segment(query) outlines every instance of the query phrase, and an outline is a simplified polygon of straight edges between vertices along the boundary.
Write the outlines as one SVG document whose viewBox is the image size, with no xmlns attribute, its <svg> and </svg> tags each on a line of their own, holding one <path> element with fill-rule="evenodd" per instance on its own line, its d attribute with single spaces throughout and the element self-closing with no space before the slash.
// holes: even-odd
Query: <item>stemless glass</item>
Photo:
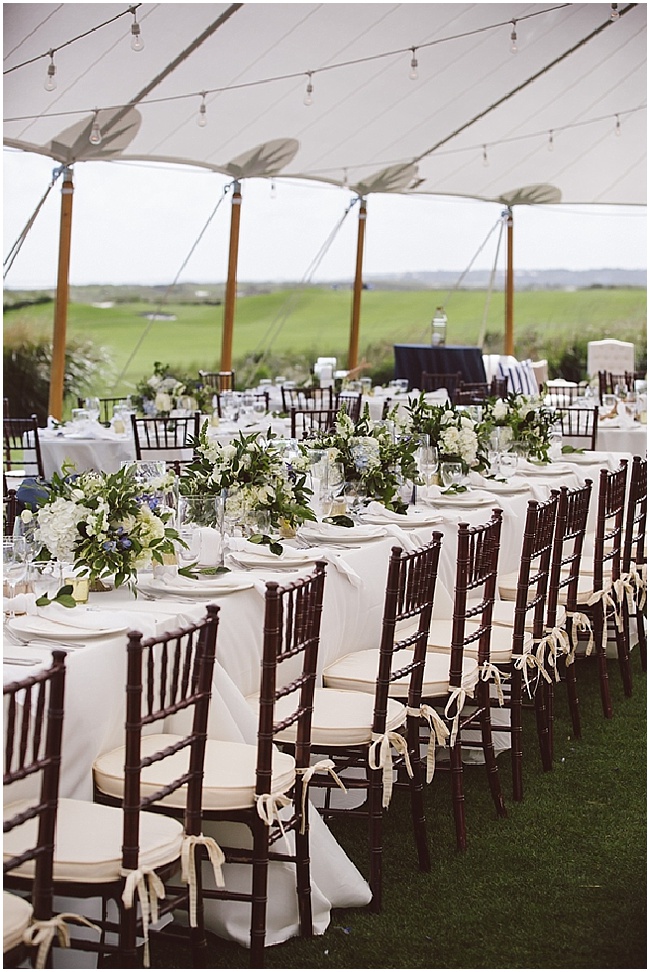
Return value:
<svg viewBox="0 0 650 972">
<path fill-rule="evenodd" d="M 462 463 L 458 461 L 445 461 L 440 464 L 440 473 L 443 486 L 446 488 L 459 485 L 462 483 L 464 477 Z"/>
<path fill-rule="evenodd" d="M 501 476 L 506 479 L 510 479 L 515 473 L 517 469 L 518 457 L 516 453 L 512 452 L 504 452 L 499 455 L 498 462 L 498 469 Z"/>
</svg>

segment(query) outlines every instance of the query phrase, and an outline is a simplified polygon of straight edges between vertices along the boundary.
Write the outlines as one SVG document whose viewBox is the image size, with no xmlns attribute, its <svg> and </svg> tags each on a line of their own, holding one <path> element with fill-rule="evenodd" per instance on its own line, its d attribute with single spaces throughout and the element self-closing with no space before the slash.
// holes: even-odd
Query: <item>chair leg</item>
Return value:
<svg viewBox="0 0 650 972">
<path fill-rule="evenodd" d="M 424 808 L 422 763 L 419 751 L 419 719 L 408 716 L 408 750 L 414 777 L 409 778 L 409 785 L 413 831 L 416 848 L 419 870 L 426 872 L 430 871 L 431 864 L 428 846 Z"/>
<path fill-rule="evenodd" d="M 369 816 L 368 822 L 369 830 L 370 872 L 370 886 L 372 897 L 370 904 L 370 910 L 375 913 L 381 912 L 382 904 L 382 854 L 383 840 L 382 827 L 383 823 L 382 814 L 382 778 L 380 770 L 368 770 L 369 778 L 368 798 Z"/>
<path fill-rule="evenodd" d="M 195 870 L 197 886 L 197 905 L 196 910 L 197 924 L 195 928 L 190 926 L 189 935 L 190 951 L 194 968 L 204 968 L 207 957 L 207 941 L 205 933 L 202 882 L 202 864 L 203 854 L 200 848 L 195 848 Z"/>
<path fill-rule="evenodd" d="M 641 664 L 642 671 L 646 672 L 647 659 L 646 661 L 647 651 L 647 644 L 645 624 L 645 616 L 643 610 L 637 607 L 636 616 L 638 640 Z"/>
<path fill-rule="evenodd" d="M 310 862 L 309 827 L 309 808 L 308 801 L 305 801 L 305 811 L 304 834 L 299 827 L 295 832 L 296 860 L 296 878 L 298 902 L 300 933 L 302 937 L 311 937 L 313 933 L 313 927 L 311 889 Z M 302 801 L 301 793 L 302 787 L 298 786 L 295 799 Z M 296 808 L 300 814 L 301 801 Z"/>
<path fill-rule="evenodd" d="M 565 675 L 569 708 L 572 725 L 573 734 L 576 739 L 581 739 L 581 723 L 578 693 L 577 692 L 576 667 L 575 661 L 571 664 L 565 664 Z"/>
<path fill-rule="evenodd" d="M 253 826 L 254 862 L 252 868 L 252 905 L 250 955 L 250 967 L 260 969 L 265 967 L 264 962 L 266 926 L 266 917 L 268 886 L 268 827 L 261 821 Z"/>
<path fill-rule="evenodd" d="M 456 832 L 456 843 L 458 851 L 465 851 L 467 846 L 466 821 L 463 782 L 463 774 L 462 751 L 459 737 L 455 745 L 450 748 L 450 764 L 452 799 L 452 803 Z"/>
<path fill-rule="evenodd" d="M 498 817 L 507 817 L 507 811 L 501 788 L 500 779 L 493 741 L 489 690 L 490 691 L 489 683 L 481 681 L 478 688 L 477 699 L 480 709 L 479 717 L 481 730 L 482 746 L 489 788 Z"/>
<path fill-rule="evenodd" d="M 595 648 L 597 659 L 603 714 L 605 718 L 613 718 L 613 712 L 608 678 L 606 650 L 602 643 L 603 629 L 604 620 L 603 615 L 597 604 L 594 613 L 593 628 Z"/>
<path fill-rule="evenodd" d="M 523 800 L 523 735 L 522 712 L 522 685 L 523 679 L 522 672 L 513 665 L 511 677 L 511 697 L 510 701 L 511 711 L 511 751 L 513 794 L 513 798 L 516 802 Z"/>
<path fill-rule="evenodd" d="M 537 730 L 542 766 L 545 772 L 552 770 L 552 747 L 550 721 L 552 686 L 544 678 L 540 676 L 536 689 L 534 699 Z"/>
<path fill-rule="evenodd" d="M 624 693 L 626 697 L 632 697 L 632 677 L 629 646 L 630 648 L 630 633 L 629 614 L 626 603 L 620 607 L 623 614 L 623 620 L 622 631 L 616 623 L 615 626 L 615 634 L 619 667 L 623 683 Z"/>
</svg>

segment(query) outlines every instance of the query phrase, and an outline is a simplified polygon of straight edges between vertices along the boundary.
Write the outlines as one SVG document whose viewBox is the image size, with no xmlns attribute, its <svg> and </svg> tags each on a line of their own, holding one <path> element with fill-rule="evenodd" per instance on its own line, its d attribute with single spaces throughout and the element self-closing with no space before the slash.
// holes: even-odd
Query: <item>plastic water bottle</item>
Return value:
<svg viewBox="0 0 650 972">
<path fill-rule="evenodd" d="M 437 307 L 431 323 L 431 346 L 437 346 L 445 345 L 446 339 L 447 317 L 442 307 Z"/>
</svg>

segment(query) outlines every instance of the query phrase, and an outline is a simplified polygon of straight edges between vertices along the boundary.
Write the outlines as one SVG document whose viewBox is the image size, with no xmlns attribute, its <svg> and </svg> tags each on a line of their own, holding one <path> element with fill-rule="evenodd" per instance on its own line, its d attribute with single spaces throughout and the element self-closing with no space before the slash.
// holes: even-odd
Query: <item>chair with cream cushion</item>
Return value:
<svg viewBox="0 0 650 972">
<path fill-rule="evenodd" d="M 553 491 L 550 499 L 543 503 L 529 501 L 524 530 L 520 565 L 517 577 L 516 595 L 512 609 L 512 625 L 507 624 L 506 609 L 500 609 L 498 622 L 493 625 L 493 650 L 491 660 L 508 680 L 504 693 L 506 704 L 510 711 L 510 728 L 500 726 L 500 731 L 510 732 L 513 785 L 513 798 L 517 801 L 523 799 L 523 733 L 522 712 L 524 688 L 535 703 L 537 730 L 543 769 L 552 769 L 552 709 L 549 688 L 556 669 L 556 651 L 551 640 L 547 639 L 546 610 L 559 493 Z M 502 597 L 512 582 L 505 583 L 499 578 L 499 591 Z M 510 658 L 504 660 L 510 641 Z"/>
<path fill-rule="evenodd" d="M 5 968 L 18 967 L 25 960 L 31 935 L 43 931 L 52 918 L 53 894 L 52 874 L 54 838 L 57 814 L 65 674 L 65 653 L 55 650 L 51 667 L 23 680 L 5 685 L 3 690 L 5 743 L 3 778 L 3 826 L 5 834 L 3 869 L 4 880 L 3 907 L 3 955 Z M 50 941 L 46 940 L 36 956 L 36 967 L 43 968 L 47 959 Z M 17 876 L 17 870 L 26 866 L 31 869 L 31 878 L 25 881 Z M 29 820 L 30 839 L 24 837 L 24 820 Z M 8 889 L 26 892 L 27 897 L 12 893 Z"/>
<path fill-rule="evenodd" d="M 593 647 L 597 659 L 603 712 L 605 718 L 611 718 L 613 714 L 607 667 L 607 650 L 608 632 L 613 631 L 625 695 L 632 694 L 632 680 L 628 639 L 626 635 L 622 602 L 626 595 L 622 585 L 622 572 L 623 526 L 625 511 L 628 468 L 627 460 L 622 459 L 617 470 L 600 469 L 596 526 L 593 548 L 593 560 L 581 566 L 582 586 L 578 586 L 577 611 L 588 617 L 591 626 L 585 626 L 576 634 L 580 642 L 587 641 L 586 653 Z"/>
<path fill-rule="evenodd" d="M 289 862 L 295 866 L 297 905 L 301 936 L 313 935 L 307 790 L 310 782 L 310 738 L 325 578 L 325 564 L 317 563 L 312 574 L 281 586 L 273 580 L 266 583 L 260 691 L 256 701 L 258 728 L 256 745 L 208 740 L 203 796 L 204 817 L 219 824 L 243 824 L 251 840 L 227 846 L 220 841 L 227 863 L 251 865 L 251 891 L 220 888 L 203 890 L 204 898 L 249 903 L 251 907 L 251 969 L 264 967 L 267 904 L 273 888 L 269 861 Z M 295 741 L 293 754 L 280 751 L 276 743 L 282 732 L 290 734 Z M 234 827 L 227 828 L 234 839 Z"/>
<path fill-rule="evenodd" d="M 370 863 L 371 910 L 379 912 L 382 905 L 382 847 L 383 809 L 389 807 L 395 769 L 406 767 L 411 798 L 411 810 L 418 865 L 423 872 L 430 869 L 424 814 L 422 776 L 419 755 L 420 700 L 424 681 L 443 677 L 438 671 L 425 672 L 426 639 L 432 611 L 442 535 L 434 532 L 431 542 L 412 552 L 393 546 L 389 559 L 381 630 L 378 647 L 345 655 L 328 666 L 323 673 L 323 687 L 316 690 L 312 729 L 312 749 L 316 758 L 331 760 L 337 777 L 315 774 L 312 784 L 325 790 L 322 814 L 327 820 L 337 815 L 362 817 L 367 823 Z M 331 797 L 340 780 L 348 790 L 359 792 L 367 798 L 364 806 L 353 808 L 337 806 Z"/>
<path fill-rule="evenodd" d="M 645 542 L 647 511 L 647 460 L 634 455 L 630 477 L 625 520 L 625 536 L 622 559 L 621 569 L 627 588 L 631 593 L 633 604 L 629 603 L 627 595 L 624 600 L 625 620 L 629 645 L 629 623 L 631 614 L 635 614 L 642 670 L 646 671 L 646 635 L 644 610 L 647 582 L 647 559 Z"/>
<path fill-rule="evenodd" d="M 462 747 L 476 748 L 475 733 L 479 734 L 478 746 L 482 749 L 490 791 L 498 816 L 506 815 L 494 750 L 491 719 L 490 687 L 495 675 L 491 644 L 495 631 L 492 622 L 492 611 L 494 606 L 502 521 L 502 510 L 495 509 L 489 522 L 473 527 L 460 523 L 458 529 L 457 567 L 452 617 L 433 620 L 429 631 L 426 672 L 433 658 L 444 673 L 444 681 L 435 692 L 428 692 L 426 683 L 423 692 L 423 703 L 435 709 L 443 720 L 448 733 L 453 808 L 458 850 L 464 850 L 467 844 Z M 511 643 L 495 648 L 495 657 L 510 657 Z"/>
<path fill-rule="evenodd" d="M 128 632 L 125 745 L 116 756 L 98 757 L 94 765 L 95 798 L 106 803 L 60 799 L 52 876 L 56 895 L 84 899 L 102 898 L 104 905 L 101 919 L 92 919 L 102 933 L 99 940 L 71 940 L 72 948 L 118 956 L 125 968 L 137 966 L 137 937 L 144 939 L 144 964 L 149 965 L 148 923 L 179 909 L 189 911 L 188 931 L 195 967 L 202 967 L 205 944 L 197 859 L 206 846 L 218 866 L 217 848 L 201 835 L 201 785 L 216 636 L 218 608 L 209 605 L 205 620 L 145 641 L 139 631 Z M 160 770 L 158 778 L 164 777 L 164 794 L 171 803 L 173 792 L 180 790 L 179 819 L 148 811 L 161 794 L 148 775 L 152 765 L 163 767 L 169 755 L 185 753 L 186 771 L 180 776 Z M 187 720 L 184 734 L 148 736 L 148 731 L 172 716 Z M 163 883 L 182 867 L 182 887 L 166 895 Z M 113 921 L 108 912 L 108 901 L 116 902 L 118 921 Z M 111 767 L 112 786 L 104 782 L 103 765 Z M 143 913 L 138 919 L 138 902 Z"/>
</svg>

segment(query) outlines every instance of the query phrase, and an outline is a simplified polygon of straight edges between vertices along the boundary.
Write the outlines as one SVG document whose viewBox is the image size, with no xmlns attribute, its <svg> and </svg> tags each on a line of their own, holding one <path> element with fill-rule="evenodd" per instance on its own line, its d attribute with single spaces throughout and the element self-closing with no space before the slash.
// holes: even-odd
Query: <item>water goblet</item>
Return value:
<svg viewBox="0 0 650 972">
<path fill-rule="evenodd" d="M 100 401 L 98 397 L 87 397 L 84 401 L 84 406 L 88 414 L 89 421 L 98 421 L 100 413 Z"/>
<path fill-rule="evenodd" d="M 62 584 L 61 579 L 61 567 L 59 563 L 55 561 L 33 561 L 28 565 L 27 578 L 27 584 L 31 589 L 32 593 L 38 598 L 45 596 L 51 599 L 55 597 Z"/>
<path fill-rule="evenodd" d="M 461 485 L 464 477 L 462 463 L 458 461 L 445 461 L 440 464 L 440 472 L 442 483 L 445 488 Z"/>
</svg>

